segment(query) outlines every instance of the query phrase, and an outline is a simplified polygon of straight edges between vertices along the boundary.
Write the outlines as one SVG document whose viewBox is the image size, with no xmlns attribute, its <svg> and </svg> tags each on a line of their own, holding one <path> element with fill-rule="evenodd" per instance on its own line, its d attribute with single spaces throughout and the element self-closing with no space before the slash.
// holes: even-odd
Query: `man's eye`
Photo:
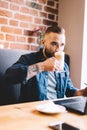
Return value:
<svg viewBox="0 0 87 130">
<path fill-rule="evenodd" d="M 61 46 L 64 46 L 66 44 L 62 43 Z"/>
<path fill-rule="evenodd" d="M 59 43 L 55 42 L 51 42 L 51 45 L 57 45 Z"/>
</svg>

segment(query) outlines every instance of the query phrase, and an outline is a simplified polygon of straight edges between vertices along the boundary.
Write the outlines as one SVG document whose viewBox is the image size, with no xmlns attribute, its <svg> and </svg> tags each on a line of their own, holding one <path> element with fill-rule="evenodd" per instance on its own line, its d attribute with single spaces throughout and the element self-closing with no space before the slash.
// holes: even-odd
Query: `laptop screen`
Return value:
<svg viewBox="0 0 87 130">
<path fill-rule="evenodd" d="M 75 96 L 77 97 L 64 98 L 59 100 L 59 99 L 52 101 L 56 104 L 57 104 L 65 106 L 67 110 L 75 112 L 82 114 L 87 114 L 87 97 L 81 96 Z"/>
</svg>

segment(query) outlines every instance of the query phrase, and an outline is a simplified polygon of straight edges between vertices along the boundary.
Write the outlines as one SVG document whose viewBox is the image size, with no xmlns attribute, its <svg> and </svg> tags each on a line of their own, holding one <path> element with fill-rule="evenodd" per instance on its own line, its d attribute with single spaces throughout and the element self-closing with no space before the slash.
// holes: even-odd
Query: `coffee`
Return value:
<svg viewBox="0 0 87 130">
<path fill-rule="evenodd" d="M 56 52 L 55 55 L 56 59 L 60 62 L 61 70 L 65 69 L 64 68 L 64 52 L 60 51 L 58 52 Z"/>
</svg>

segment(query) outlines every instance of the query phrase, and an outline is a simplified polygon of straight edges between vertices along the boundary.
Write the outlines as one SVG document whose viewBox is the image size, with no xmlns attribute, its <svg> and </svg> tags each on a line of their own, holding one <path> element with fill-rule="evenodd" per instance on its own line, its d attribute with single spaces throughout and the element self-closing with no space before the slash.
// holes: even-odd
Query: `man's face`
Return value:
<svg viewBox="0 0 87 130">
<path fill-rule="evenodd" d="M 65 46 L 65 34 L 63 33 L 64 34 L 59 34 L 51 32 L 51 33 L 45 35 L 43 42 L 44 47 L 46 54 L 48 54 L 50 56 L 54 56 L 54 53 L 58 51 L 63 51 Z"/>
</svg>

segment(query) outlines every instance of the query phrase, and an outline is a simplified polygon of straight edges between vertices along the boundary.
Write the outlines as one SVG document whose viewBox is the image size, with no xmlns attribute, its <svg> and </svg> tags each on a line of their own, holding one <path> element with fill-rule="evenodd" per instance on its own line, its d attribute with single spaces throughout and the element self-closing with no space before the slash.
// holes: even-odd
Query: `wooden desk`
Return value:
<svg viewBox="0 0 87 130">
<path fill-rule="evenodd" d="M 66 112 L 66 113 L 51 115 L 44 114 L 39 112 L 35 109 L 36 105 L 43 103 L 45 102 L 43 101 L 39 102 L 35 102 L 19 104 L 3 106 L 0 106 L 0 130 L 51 130 L 48 126 L 51 122 L 60 120 L 71 124 L 73 125 L 81 128 L 81 130 L 87 130 L 87 115 L 79 115 L 72 113 Z"/>
</svg>

